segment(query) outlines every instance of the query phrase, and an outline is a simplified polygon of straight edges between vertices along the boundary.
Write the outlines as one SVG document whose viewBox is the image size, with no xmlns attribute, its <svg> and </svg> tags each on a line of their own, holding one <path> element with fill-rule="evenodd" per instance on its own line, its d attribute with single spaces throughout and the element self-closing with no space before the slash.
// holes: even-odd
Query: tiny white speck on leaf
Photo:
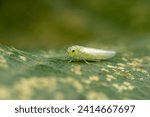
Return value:
<svg viewBox="0 0 150 117">
<path fill-rule="evenodd" d="M 23 56 L 19 56 L 20 59 L 24 61 L 28 60 L 27 59 L 27 58 Z"/>
<path fill-rule="evenodd" d="M 0 68 L 8 68 L 8 65 L 6 59 L 2 56 L 0 54 Z"/>
<path fill-rule="evenodd" d="M 73 66 L 75 67 L 71 68 L 71 71 L 78 75 L 81 75 L 82 74 L 81 69 L 81 67 L 79 66 Z"/>
</svg>

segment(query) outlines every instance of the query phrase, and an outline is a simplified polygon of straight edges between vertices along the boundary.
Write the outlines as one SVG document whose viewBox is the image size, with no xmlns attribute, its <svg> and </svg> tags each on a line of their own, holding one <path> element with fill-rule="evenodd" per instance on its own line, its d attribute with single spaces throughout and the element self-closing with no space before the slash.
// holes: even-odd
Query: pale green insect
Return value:
<svg viewBox="0 0 150 117">
<path fill-rule="evenodd" d="M 110 51 L 98 49 L 85 47 L 76 45 L 69 47 L 67 51 L 69 58 L 71 58 L 70 62 L 74 60 L 84 60 L 87 64 L 87 61 L 94 61 L 105 60 L 110 58 L 116 55 L 116 52 L 114 51 Z"/>
</svg>

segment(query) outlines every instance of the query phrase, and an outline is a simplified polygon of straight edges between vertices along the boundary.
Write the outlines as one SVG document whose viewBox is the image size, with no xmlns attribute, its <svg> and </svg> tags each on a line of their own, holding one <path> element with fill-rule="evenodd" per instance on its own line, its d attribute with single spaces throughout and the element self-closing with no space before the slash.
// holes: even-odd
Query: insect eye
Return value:
<svg viewBox="0 0 150 117">
<path fill-rule="evenodd" d="M 75 52 L 75 50 L 72 50 L 72 52 Z"/>
</svg>

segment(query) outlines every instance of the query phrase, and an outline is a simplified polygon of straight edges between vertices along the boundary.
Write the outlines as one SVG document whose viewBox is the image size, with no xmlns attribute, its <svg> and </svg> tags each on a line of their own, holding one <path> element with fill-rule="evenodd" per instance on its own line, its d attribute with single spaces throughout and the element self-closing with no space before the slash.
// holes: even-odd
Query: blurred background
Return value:
<svg viewBox="0 0 150 117">
<path fill-rule="evenodd" d="M 96 44 L 109 45 L 120 45 L 126 43 L 135 42 L 142 38 L 146 38 L 150 36 L 150 1 L 148 0 L 94 0 L 33 0 L 0 0 L 0 43 L 3 44 L 20 48 L 27 48 L 31 49 L 36 48 L 59 48 L 77 44 L 84 45 L 92 45 Z"/>
</svg>

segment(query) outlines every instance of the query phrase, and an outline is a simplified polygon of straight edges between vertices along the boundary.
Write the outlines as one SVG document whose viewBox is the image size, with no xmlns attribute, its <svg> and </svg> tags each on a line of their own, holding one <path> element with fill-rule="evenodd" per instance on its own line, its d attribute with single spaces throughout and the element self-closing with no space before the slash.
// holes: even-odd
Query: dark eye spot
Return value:
<svg viewBox="0 0 150 117">
<path fill-rule="evenodd" d="M 72 52 L 75 52 L 75 50 L 72 50 Z"/>
</svg>

